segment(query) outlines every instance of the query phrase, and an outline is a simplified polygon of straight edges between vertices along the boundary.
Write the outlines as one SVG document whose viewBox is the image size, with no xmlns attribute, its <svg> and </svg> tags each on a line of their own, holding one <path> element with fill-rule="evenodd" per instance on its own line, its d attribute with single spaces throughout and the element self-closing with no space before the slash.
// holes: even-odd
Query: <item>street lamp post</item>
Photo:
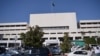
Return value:
<svg viewBox="0 0 100 56">
<path fill-rule="evenodd" d="M 15 49 L 16 47 L 17 36 L 15 36 Z"/>
</svg>

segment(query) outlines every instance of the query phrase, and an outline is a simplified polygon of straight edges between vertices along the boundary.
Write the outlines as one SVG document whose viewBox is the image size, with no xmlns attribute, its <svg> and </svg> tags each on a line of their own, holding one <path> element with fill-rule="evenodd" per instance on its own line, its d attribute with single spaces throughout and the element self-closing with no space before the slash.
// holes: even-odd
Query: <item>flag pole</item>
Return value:
<svg viewBox="0 0 100 56">
<path fill-rule="evenodd" d="M 52 0 L 51 3 L 51 13 L 55 12 L 54 11 L 55 3 L 54 5 L 54 0 Z"/>
</svg>

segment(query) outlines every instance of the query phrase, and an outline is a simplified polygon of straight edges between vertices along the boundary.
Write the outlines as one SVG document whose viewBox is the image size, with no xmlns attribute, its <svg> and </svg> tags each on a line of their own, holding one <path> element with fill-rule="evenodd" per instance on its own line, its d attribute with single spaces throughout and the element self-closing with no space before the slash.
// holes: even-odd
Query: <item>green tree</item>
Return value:
<svg viewBox="0 0 100 56">
<path fill-rule="evenodd" d="M 90 38 L 90 44 L 96 44 L 96 42 L 95 37 L 91 37 L 93 38 Z"/>
<path fill-rule="evenodd" d="M 43 40 L 42 38 L 43 36 L 42 28 L 41 30 L 39 26 L 34 26 L 36 27 L 29 27 L 29 30 L 25 33 L 21 33 L 21 38 L 24 45 L 25 46 L 34 47 L 38 47 L 42 46 Z"/>
<path fill-rule="evenodd" d="M 84 41 L 88 46 L 90 43 L 90 39 L 91 38 L 87 37 L 85 39 L 84 37 Z"/>
<path fill-rule="evenodd" d="M 99 44 L 100 46 L 100 38 L 97 38 L 97 44 Z"/>
<path fill-rule="evenodd" d="M 94 37 L 91 38 L 89 37 L 85 38 L 84 37 L 84 41 L 87 45 L 92 44 L 96 44 L 96 41 Z"/>
<path fill-rule="evenodd" d="M 89 45 L 90 44 L 96 44 L 96 41 L 94 37 L 89 38 L 91 37 L 86 37 L 88 38 L 84 38 L 84 42 L 86 43 L 85 49 L 88 50 L 90 50 Z"/>
<path fill-rule="evenodd" d="M 68 33 L 65 33 L 63 39 L 64 39 L 61 44 L 61 48 L 63 53 L 68 52 L 71 46 L 68 36 Z"/>
</svg>

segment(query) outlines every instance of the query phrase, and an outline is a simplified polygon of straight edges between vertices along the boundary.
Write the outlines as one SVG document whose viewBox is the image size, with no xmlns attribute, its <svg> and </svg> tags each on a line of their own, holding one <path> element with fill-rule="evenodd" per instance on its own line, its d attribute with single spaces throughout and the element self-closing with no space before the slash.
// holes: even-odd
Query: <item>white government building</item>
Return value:
<svg viewBox="0 0 100 56">
<path fill-rule="evenodd" d="M 57 44 L 59 45 L 61 43 L 62 37 L 65 35 L 63 34 L 67 32 L 69 35 L 70 40 L 82 40 L 83 36 L 82 32 L 85 32 L 84 37 L 89 37 L 87 36 L 94 37 L 100 37 L 100 20 L 80 20 L 78 24 L 76 14 L 75 12 L 70 12 L 68 13 L 46 13 L 34 14 L 30 14 L 30 17 L 29 24 L 26 22 L 9 23 L 0 23 L 0 45 L 6 45 L 8 47 L 13 46 L 15 42 L 16 43 L 17 43 L 18 46 L 21 46 L 20 33 L 24 32 L 24 34 L 27 30 L 27 27 L 30 26 L 32 27 L 33 26 L 37 25 L 42 28 L 44 33 L 45 33 L 43 37 L 45 40 L 45 42 L 43 44 L 47 45 L 52 44 Z"/>
</svg>

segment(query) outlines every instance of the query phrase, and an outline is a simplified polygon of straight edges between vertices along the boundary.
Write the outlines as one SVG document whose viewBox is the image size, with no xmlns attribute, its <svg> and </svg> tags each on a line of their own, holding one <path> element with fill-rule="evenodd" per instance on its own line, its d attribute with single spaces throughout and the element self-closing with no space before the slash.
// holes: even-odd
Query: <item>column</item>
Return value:
<svg viewBox="0 0 100 56">
<path fill-rule="evenodd" d="M 19 46 L 20 48 L 22 44 L 22 43 L 20 41 Z"/>
<path fill-rule="evenodd" d="M 75 36 L 73 36 L 73 40 L 75 40 Z"/>
<path fill-rule="evenodd" d="M 8 39 L 7 43 L 7 47 L 9 47 L 9 43 L 11 34 L 10 33 Z"/>
</svg>

